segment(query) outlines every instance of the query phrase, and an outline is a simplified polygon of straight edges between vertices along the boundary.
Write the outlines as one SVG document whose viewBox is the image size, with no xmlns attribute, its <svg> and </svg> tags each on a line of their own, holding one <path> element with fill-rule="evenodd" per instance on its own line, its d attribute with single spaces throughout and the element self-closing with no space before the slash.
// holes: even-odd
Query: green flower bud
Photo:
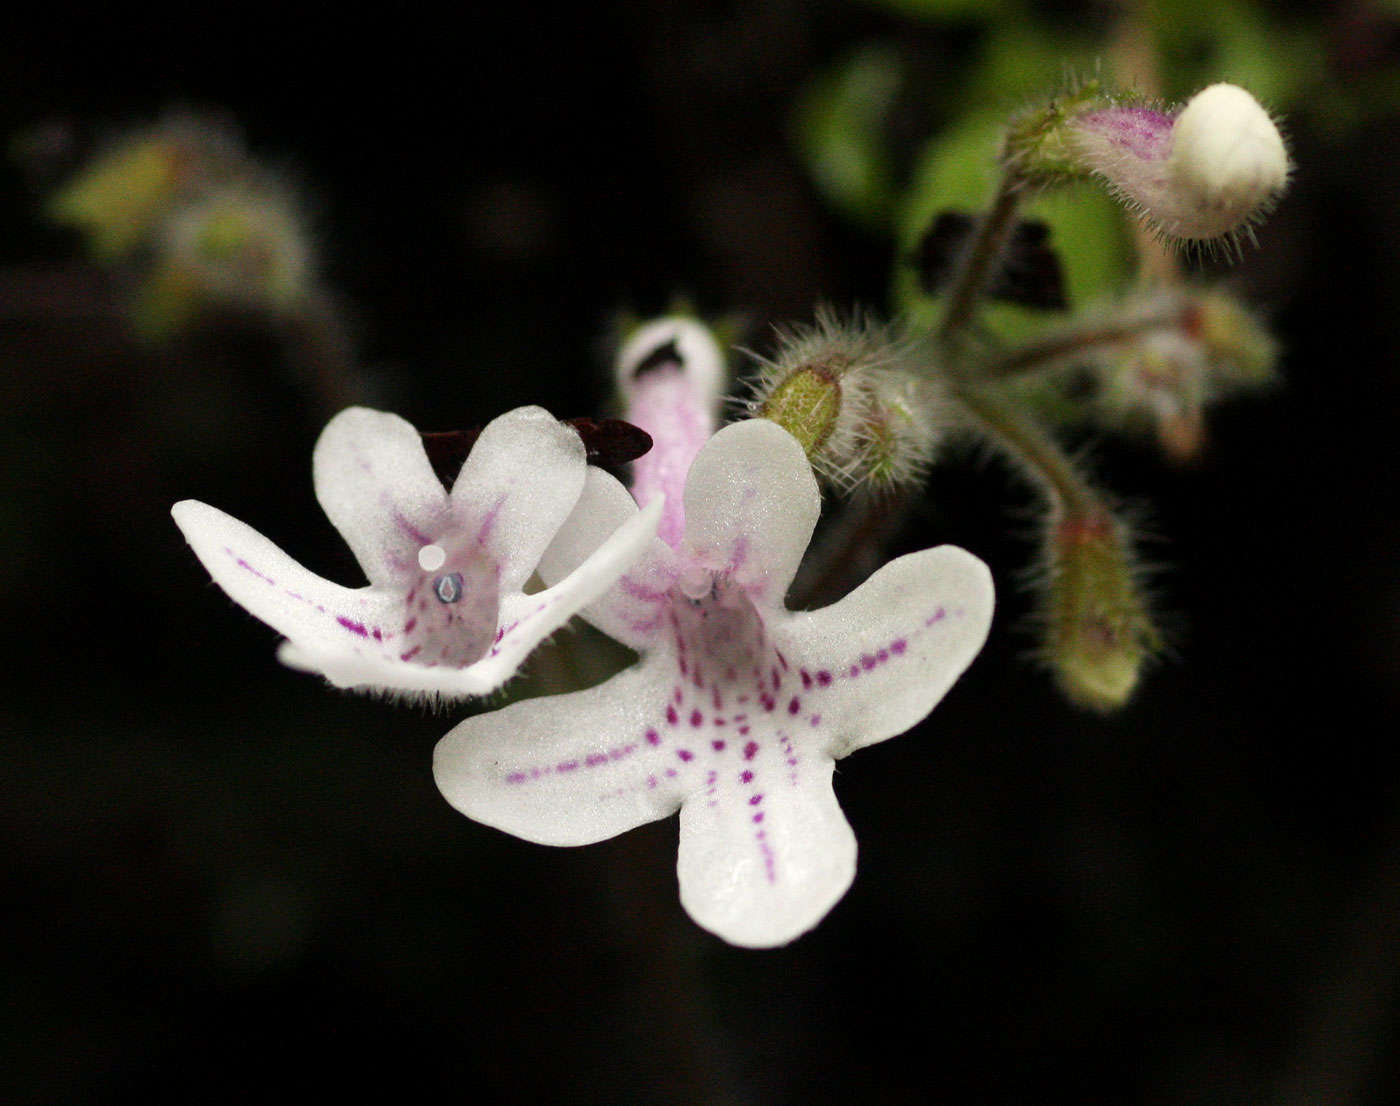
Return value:
<svg viewBox="0 0 1400 1106">
<path fill-rule="evenodd" d="M 935 386 L 905 365 L 906 349 L 887 329 L 858 320 L 847 324 L 825 310 L 818 312 L 816 326 L 780 332 L 780 350 L 773 360 L 764 362 L 749 405 L 752 414 L 778 423 L 801 443 L 815 471 L 833 486 L 847 490 L 863 482 L 886 488 L 919 480 L 927 470 L 940 434 L 941 405 Z"/>
<path fill-rule="evenodd" d="M 173 208 L 198 189 L 231 174 L 241 154 L 235 141 L 219 129 L 179 116 L 121 140 L 95 156 L 47 200 L 47 212 L 54 221 L 77 228 L 85 233 L 94 256 L 103 261 L 119 260 L 146 242 Z"/>
<path fill-rule="evenodd" d="M 1044 625 L 1043 655 L 1064 694 L 1078 705 L 1104 712 L 1123 706 L 1135 690 L 1143 668 L 1162 643 L 1144 598 L 1126 527 L 1106 511 L 1098 508 L 1086 514 L 1068 515 L 1052 521 L 1045 549 L 1044 601 L 1041 615 Z"/>
</svg>

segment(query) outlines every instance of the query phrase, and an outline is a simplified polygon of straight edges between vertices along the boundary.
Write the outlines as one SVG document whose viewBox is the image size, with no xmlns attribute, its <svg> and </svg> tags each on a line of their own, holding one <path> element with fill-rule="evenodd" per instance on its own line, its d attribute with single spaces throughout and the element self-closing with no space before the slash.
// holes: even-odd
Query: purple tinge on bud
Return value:
<svg viewBox="0 0 1400 1106">
<path fill-rule="evenodd" d="M 1139 106 L 1112 107 L 1083 112 L 1068 123 L 1071 148 L 1082 167 L 1104 179 L 1121 200 L 1166 238 L 1202 241 L 1232 236 L 1266 213 L 1288 181 L 1289 161 L 1282 139 L 1270 116 L 1249 93 L 1233 85 L 1217 84 L 1200 91 L 1180 112 L 1170 113 Z"/>
</svg>

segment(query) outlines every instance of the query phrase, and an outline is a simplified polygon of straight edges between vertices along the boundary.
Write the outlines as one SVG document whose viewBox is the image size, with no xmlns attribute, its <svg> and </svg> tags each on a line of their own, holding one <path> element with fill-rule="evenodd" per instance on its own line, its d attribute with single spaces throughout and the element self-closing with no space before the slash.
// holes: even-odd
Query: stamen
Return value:
<svg viewBox="0 0 1400 1106">
<path fill-rule="evenodd" d="M 463 578 L 461 573 L 455 572 L 437 578 L 433 585 L 436 596 L 444 603 L 452 603 L 459 599 L 463 592 Z"/>
<path fill-rule="evenodd" d="M 422 570 L 426 572 L 432 572 L 442 567 L 446 560 L 446 552 L 441 546 L 434 544 L 429 544 L 420 548 L 418 552 L 418 562 Z"/>
</svg>

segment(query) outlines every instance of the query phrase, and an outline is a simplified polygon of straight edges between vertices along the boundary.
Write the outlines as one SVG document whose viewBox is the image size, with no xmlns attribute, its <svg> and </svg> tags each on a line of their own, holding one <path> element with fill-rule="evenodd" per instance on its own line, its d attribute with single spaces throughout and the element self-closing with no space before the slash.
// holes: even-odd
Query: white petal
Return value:
<svg viewBox="0 0 1400 1106">
<path fill-rule="evenodd" d="M 425 454 L 420 435 L 412 425 L 394 414 L 352 407 L 336 415 L 322 433 L 313 453 L 313 474 L 316 493 L 322 508 L 351 548 L 371 583 L 391 586 L 418 572 L 417 550 L 435 540 L 448 518 L 448 499 Z"/>
<path fill-rule="evenodd" d="M 404 631 L 403 595 L 380 588 L 347 589 L 309 572 L 260 534 L 230 516 L 195 500 L 177 503 L 171 512 L 193 549 L 213 578 L 233 600 L 289 639 L 279 649 L 278 658 L 290 667 L 321 674 L 338 687 L 431 694 L 453 697 L 482 694 L 499 685 L 495 672 L 478 674 L 460 666 L 426 663 L 418 656 L 403 657 L 413 645 Z M 485 641 L 490 642 L 491 628 L 485 629 Z"/>
<path fill-rule="evenodd" d="M 434 757 L 434 775 L 439 788 L 450 804 L 470 818 L 534 842 L 553 845 L 580 845 L 602 840 L 674 812 L 681 796 L 674 752 L 659 742 L 659 707 L 664 707 L 664 675 L 648 664 L 637 664 L 595 688 L 564 695 L 530 699 L 463 721 L 438 743 Z"/>
<path fill-rule="evenodd" d="M 664 628 L 669 591 L 677 572 L 675 552 L 663 542 L 654 539 L 615 584 L 582 612 L 585 618 L 605 633 L 632 648 L 641 650 L 653 642 Z M 539 563 L 540 577 L 551 586 L 580 567 L 618 527 L 638 516 L 638 507 L 628 492 L 611 474 L 590 466 L 579 501 Z"/>
<path fill-rule="evenodd" d="M 462 468 L 451 493 L 453 506 L 463 523 L 480 527 L 479 540 L 501 568 L 501 594 L 520 591 L 535 569 L 543 553 L 575 505 L 585 482 L 586 452 L 578 433 L 539 407 L 521 407 L 495 419 L 482 431 Z"/>
<path fill-rule="evenodd" d="M 216 583 L 237 603 L 288 638 L 298 640 L 307 650 L 340 654 L 380 632 L 393 599 L 375 588 L 347 589 L 310 572 L 260 534 L 225 513 L 197 501 L 188 500 L 175 504 L 171 513 L 193 549 Z"/>
<path fill-rule="evenodd" d="M 842 896 L 854 878 L 856 855 L 855 838 L 837 803 L 832 787 L 833 761 L 809 757 L 801 775 L 789 779 L 778 767 L 768 773 L 771 783 L 761 791 L 732 787 L 719 787 L 713 796 L 692 795 L 682 807 L 678 872 L 682 904 L 698 924 L 734 944 L 749 947 L 770 947 L 785 944 L 815 926 Z"/>
<path fill-rule="evenodd" d="M 696 457 L 689 474 L 685 493 L 686 545 L 699 563 L 712 570 L 730 572 L 758 603 L 779 606 L 810 540 L 820 509 L 820 495 L 803 449 L 790 434 L 765 419 L 752 419 L 728 426 L 716 433 Z"/>
<path fill-rule="evenodd" d="M 825 752 L 835 758 L 902 733 L 925 717 L 972 661 L 987 637 L 994 606 L 994 590 L 989 570 L 978 558 L 957 547 L 944 546 L 904 556 L 887 564 L 843 600 L 819 611 L 792 615 L 779 621 L 781 641 L 801 668 L 803 685 L 811 692 L 803 704 L 819 716 Z"/>
<path fill-rule="evenodd" d="M 512 676 L 531 651 L 575 614 L 614 587 L 620 575 L 652 546 L 665 502 L 658 500 L 617 527 L 590 556 L 558 583 L 544 591 L 528 595 L 515 592 L 502 597 L 498 637 L 485 657 L 466 671 L 487 685 L 487 691 L 499 686 Z"/>
</svg>

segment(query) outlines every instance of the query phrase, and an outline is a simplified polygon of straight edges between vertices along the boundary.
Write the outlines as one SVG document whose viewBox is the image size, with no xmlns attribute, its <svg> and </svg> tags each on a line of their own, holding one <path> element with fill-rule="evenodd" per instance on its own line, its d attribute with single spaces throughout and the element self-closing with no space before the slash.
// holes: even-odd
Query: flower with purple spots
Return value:
<svg viewBox="0 0 1400 1106">
<path fill-rule="evenodd" d="M 524 407 L 497 418 L 482 431 L 449 493 L 434 474 L 416 429 L 393 414 L 358 408 L 344 410 L 327 425 L 313 453 L 313 474 L 318 501 L 357 557 L 370 586 L 350 589 L 314 575 L 253 529 L 210 506 L 187 499 L 171 512 L 197 556 L 229 596 L 287 638 L 278 654 L 288 666 L 321 673 L 338 687 L 456 697 L 489 693 L 509 678 L 532 649 L 582 607 L 598 598 L 654 538 L 661 505 L 605 536 L 595 553 L 546 590 L 527 595 L 522 591 L 545 550 L 580 498 L 588 468 L 579 434 L 538 407 Z"/>
<path fill-rule="evenodd" d="M 785 430 L 758 418 L 713 433 L 714 407 L 694 403 L 714 357 L 707 333 L 693 323 L 669 321 L 645 329 L 622 354 L 623 387 L 632 400 L 629 420 L 652 432 L 658 446 L 637 467 L 637 499 L 608 474 L 591 469 L 574 513 L 540 563 L 545 580 L 564 578 L 663 491 L 667 506 L 662 536 L 583 617 L 640 654 L 639 662 L 596 688 L 529 700 L 463 721 L 439 743 L 435 758 L 436 781 L 450 803 L 469 817 L 532 841 L 556 845 L 590 844 L 680 810 L 679 880 L 682 904 L 698 923 L 736 945 L 766 947 L 785 944 L 813 927 L 843 895 L 854 877 L 856 843 L 833 793 L 835 759 L 905 731 L 925 717 L 980 650 L 994 607 L 991 578 L 982 561 L 950 545 L 896 558 L 844 599 L 820 611 L 789 612 L 783 600 L 810 539 L 820 508 L 819 491 L 803 449 Z M 662 411 L 670 427 L 690 430 L 663 437 L 648 405 L 665 399 L 686 408 L 684 418 Z"/>
</svg>

